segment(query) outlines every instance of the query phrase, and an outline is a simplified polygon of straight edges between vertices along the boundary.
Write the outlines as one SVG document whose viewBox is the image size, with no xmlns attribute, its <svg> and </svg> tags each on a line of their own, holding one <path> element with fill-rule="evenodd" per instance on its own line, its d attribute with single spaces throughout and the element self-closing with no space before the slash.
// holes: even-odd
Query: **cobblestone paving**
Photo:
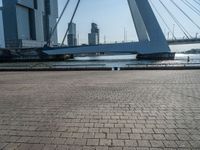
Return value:
<svg viewBox="0 0 200 150">
<path fill-rule="evenodd" d="M 193 71 L 147 71 L 101 72 L 0 72 L 0 149 L 7 150 L 87 150 L 156 150 L 163 149 L 170 150 L 177 149 L 184 150 L 191 149 L 200 150 L 200 71 Z"/>
</svg>

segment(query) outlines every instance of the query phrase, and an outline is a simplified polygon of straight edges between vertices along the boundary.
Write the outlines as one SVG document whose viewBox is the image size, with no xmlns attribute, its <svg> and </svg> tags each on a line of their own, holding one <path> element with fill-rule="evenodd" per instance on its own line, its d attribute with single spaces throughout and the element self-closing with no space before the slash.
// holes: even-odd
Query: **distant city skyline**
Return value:
<svg viewBox="0 0 200 150">
<path fill-rule="evenodd" d="M 90 31 L 90 24 L 93 22 L 97 23 L 101 31 L 100 41 L 102 44 L 106 40 L 107 43 L 120 42 L 124 41 L 124 34 L 126 34 L 127 41 L 136 41 L 137 38 L 129 8 L 126 0 L 104 0 L 98 1 L 90 0 L 80 1 L 80 5 L 74 20 L 77 26 L 77 33 L 79 37 L 79 43 L 82 44 L 87 43 L 87 35 Z M 185 28 L 187 28 L 191 35 L 195 37 L 195 34 L 200 32 L 196 27 L 191 24 L 189 20 L 185 17 L 183 15 L 180 11 L 171 4 L 169 0 L 167 1 L 163 1 L 171 10 L 174 15 L 178 18 Z M 64 15 L 60 24 L 58 27 L 58 40 L 61 41 L 63 37 L 64 32 L 66 29 L 73 10 L 77 1 L 77 0 L 70 3 L 68 8 Z M 174 28 L 174 34 L 178 37 L 182 38 L 184 35 L 175 23 L 170 17 L 161 5 L 154 0 L 150 0 L 156 4 L 156 7 L 159 11 L 164 17 L 167 22 L 168 26 L 173 30 Z M 186 10 L 187 14 L 188 14 L 200 25 L 200 20 L 197 15 L 192 12 L 182 3 L 178 1 L 182 0 L 176 0 L 177 3 Z M 156 13 L 155 13 L 160 24 L 166 37 L 168 35 L 172 38 L 172 33 L 168 33 L 167 29 L 162 21 Z M 62 9 L 67 0 L 58 0 L 59 6 L 59 13 Z"/>
</svg>

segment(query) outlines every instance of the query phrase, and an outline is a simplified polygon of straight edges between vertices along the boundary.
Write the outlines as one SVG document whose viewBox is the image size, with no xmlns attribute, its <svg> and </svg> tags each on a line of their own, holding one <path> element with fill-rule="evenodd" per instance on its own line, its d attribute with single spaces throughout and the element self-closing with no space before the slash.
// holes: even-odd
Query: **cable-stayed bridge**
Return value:
<svg viewBox="0 0 200 150">
<path fill-rule="evenodd" d="M 179 45 L 184 44 L 182 45 L 189 44 L 199 44 L 200 42 L 200 38 L 193 38 L 189 39 L 175 39 L 167 40 L 168 44 L 171 45 Z"/>
<path fill-rule="evenodd" d="M 46 48 L 43 52 L 49 55 L 77 54 L 78 53 L 107 53 L 105 52 L 114 53 L 138 53 L 138 58 L 157 59 L 173 59 L 175 54 L 170 51 L 169 45 L 182 44 L 187 44 L 200 43 L 200 38 L 194 38 L 188 30 L 180 21 L 176 16 L 176 14 L 173 14 L 166 4 L 161 0 L 156 0 L 156 5 L 154 0 L 127 0 L 130 10 L 136 31 L 139 42 L 122 43 L 110 44 L 105 44 L 88 46 L 66 47 L 63 46 L 67 35 L 69 30 L 69 26 L 62 41 L 62 47 L 56 48 Z M 185 38 L 179 40 L 175 35 L 174 29 L 170 28 L 165 18 L 159 11 L 157 7 L 159 3 L 171 19 L 175 25 L 176 24 L 181 32 L 182 32 Z M 185 18 L 200 32 L 200 25 L 178 4 L 177 0 L 168 0 Z M 200 10 L 198 9 L 200 6 L 200 0 L 192 0 L 193 2 L 186 0 L 178 0 L 192 11 L 196 15 L 200 17 Z M 168 34 L 172 33 L 172 39 L 167 41 L 158 21 L 160 19 L 162 23 L 168 30 Z M 61 19 L 70 1 L 71 0 L 67 0 L 66 4 L 63 10 L 53 31 L 55 31 L 59 22 Z M 70 22 L 72 23 L 80 4 L 80 0 L 78 0 L 72 16 Z M 49 45 L 51 40 L 49 39 Z"/>
<path fill-rule="evenodd" d="M 200 25 L 199 21 L 192 16 L 194 15 L 198 18 L 200 18 L 200 0 L 135 0 L 127 0 L 130 11 L 134 25 L 131 27 L 136 30 L 138 41 L 134 42 L 108 44 L 90 45 L 86 45 L 71 47 L 65 46 L 65 41 L 69 31 L 70 26 L 67 29 L 65 33 L 62 41 L 62 45 L 58 47 L 51 47 L 51 38 L 55 32 L 61 19 L 64 17 L 64 13 L 69 6 L 68 6 L 71 0 L 66 0 L 64 7 L 57 22 L 52 30 L 50 38 L 49 38 L 46 46 L 42 48 L 36 48 L 38 53 L 41 57 L 48 56 L 54 56 L 69 55 L 89 53 L 120 53 L 118 54 L 127 53 L 138 53 L 138 58 L 147 59 L 173 59 L 175 54 L 171 52 L 169 45 L 187 44 L 191 44 L 200 43 L 199 30 L 200 32 Z M 85 1 L 77 0 L 75 8 L 70 19 L 70 24 L 73 22 L 75 16 L 80 4 Z M 190 24 L 190 27 L 185 26 L 181 20 L 183 20 L 189 24 Z M 176 13 L 171 10 L 173 9 L 183 16 L 177 17 Z M 190 28 L 196 29 L 196 33 L 191 33 Z M 175 25 L 179 33 L 179 38 L 175 31 Z M 162 12 L 160 12 L 161 6 L 162 8 Z M 169 8 L 169 3 L 171 4 Z M 167 35 L 165 34 L 167 30 Z M 180 34 L 182 36 L 180 39 Z M 170 26 L 173 25 L 173 28 Z M 190 11 L 190 13 L 187 12 Z M 165 14 L 162 13 L 165 12 Z"/>
<path fill-rule="evenodd" d="M 200 33 L 200 20 L 196 20 L 200 18 L 200 1 L 198 0 L 168 0 L 164 1 L 160 0 L 154 1 L 156 0 L 149 0 L 150 3 L 156 15 L 160 22 L 163 26 L 168 32 L 166 38 L 168 38 L 168 42 L 171 44 L 187 44 L 200 43 Z M 179 31 L 179 34 L 182 34 L 183 38 L 178 38 L 176 35 L 175 30 L 175 26 L 179 28 L 176 29 Z M 158 7 L 162 7 L 162 9 L 166 12 L 165 15 L 161 14 Z M 183 21 L 188 23 L 187 24 L 191 27 L 189 29 L 183 25 Z M 194 29 L 194 27 L 196 31 L 197 32 L 192 34 L 190 30 L 191 28 Z M 176 9 L 176 11 L 172 12 L 172 9 Z M 173 29 L 169 27 L 173 25 Z M 171 34 L 171 39 L 169 39 L 169 34 L 170 36 Z M 171 8 L 170 6 L 166 4 L 171 4 Z M 179 15 L 175 13 L 174 12 L 180 13 L 179 14 Z"/>
</svg>

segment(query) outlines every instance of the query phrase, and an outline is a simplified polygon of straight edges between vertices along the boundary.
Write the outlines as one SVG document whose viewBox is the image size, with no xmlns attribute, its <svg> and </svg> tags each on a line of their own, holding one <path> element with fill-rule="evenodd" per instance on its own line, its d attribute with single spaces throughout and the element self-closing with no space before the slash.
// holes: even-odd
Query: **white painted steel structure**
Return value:
<svg viewBox="0 0 200 150">
<path fill-rule="evenodd" d="M 145 54 L 170 53 L 170 49 L 164 35 L 158 22 L 148 1 L 149 0 L 128 0 L 129 7 L 131 12 L 132 16 L 135 26 L 139 41 L 139 42 L 124 43 L 114 44 L 105 44 L 93 46 L 86 46 L 72 47 L 54 48 L 50 50 L 44 50 L 44 52 L 50 55 L 72 54 L 83 53 L 96 53 L 103 52 L 132 53 Z"/>
</svg>

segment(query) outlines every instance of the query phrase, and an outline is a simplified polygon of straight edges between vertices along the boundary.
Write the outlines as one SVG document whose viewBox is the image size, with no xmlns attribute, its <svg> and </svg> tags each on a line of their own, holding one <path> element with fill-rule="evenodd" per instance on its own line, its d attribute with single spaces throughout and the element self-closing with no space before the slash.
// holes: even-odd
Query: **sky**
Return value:
<svg viewBox="0 0 200 150">
<path fill-rule="evenodd" d="M 100 30 L 100 42 L 102 43 L 106 42 L 107 43 L 121 42 L 124 41 L 124 32 L 126 35 L 127 41 L 138 41 L 137 37 L 132 19 L 128 5 L 127 0 L 81 0 L 77 13 L 74 20 L 77 26 L 77 35 L 79 43 L 78 44 L 88 44 L 88 34 L 91 29 L 91 23 L 93 22 L 97 23 Z M 193 37 L 197 35 L 200 39 L 200 29 L 195 26 L 188 18 L 184 16 L 182 12 L 175 7 L 169 0 L 161 0 L 170 10 Z M 183 32 L 179 29 L 177 25 L 172 19 L 163 7 L 158 0 L 148 0 L 153 3 L 159 12 L 163 17 L 165 21 L 169 27 L 172 32 L 174 28 L 174 35 L 178 38 L 183 38 L 184 36 Z M 78 0 L 71 0 L 71 1 L 58 27 L 58 39 L 60 43 L 63 38 L 64 34 L 66 30 L 76 4 Z M 173 0 L 179 5 L 196 23 L 196 24 L 200 26 L 200 17 L 196 14 L 187 6 L 182 2 L 183 0 L 177 0 Z M 172 33 L 169 31 L 156 11 L 153 9 L 161 27 L 166 37 L 172 38 Z M 58 0 L 59 14 L 60 14 L 67 0 Z M 200 6 L 193 0 L 184 0 L 184 1 L 188 1 L 193 5 L 200 11 Z M 185 46 L 186 50 L 192 47 L 199 48 L 200 46 L 199 44 L 195 45 L 189 45 Z M 179 46 L 175 46 L 175 49 L 180 49 Z M 0 0 L 0 7 L 2 4 L 2 0 Z M 183 49 L 183 47 L 180 48 Z"/>
<path fill-rule="evenodd" d="M 120 42 L 124 41 L 124 33 L 126 33 L 127 41 L 137 41 L 137 37 L 132 19 L 128 5 L 127 0 L 81 0 L 77 13 L 75 17 L 74 21 L 77 25 L 77 32 L 79 39 L 79 44 L 88 43 L 88 34 L 91 28 L 91 23 L 93 22 L 97 23 L 100 29 L 100 40 L 103 44 L 105 40 L 107 43 Z M 198 32 L 200 38 L 200 30 L 196 26 L 192 24 L 190 20 L 182 14 L 182 12 L 175 7 L 169 0 L 161 0 L 165 4 L 181 23 L 190 33 L 194 38 Z M 177 38 L 182 38 L 184 35 L 159 2 L 158 0 L 151 0 L 158 10 L 162 16 L 164 16 L 165 21 L 172 31 L 174 28 L 174 33 Z M 66 30 L 69 21 L 76 4 L 77 0 L 72 0 L 69 5 L 58 27 L 58 33 L 59 41 L 61 41 Z M 175 0 L 176 3 L 199 25 L 200 25 L 200 20 L 198 15 L 197 15 L 182 2 L 182 0 Z M 155 13 L 158 20 L 166 37 L 172 38 L 172 33 L 170 33 L 157 13 Z M 59 6 L 59 13 L 62 10 L 67 0 L 58 0 Z M 193 0 L 189 0 L 190 4 L 191 3 L 200 10 L 200 5 L 197 5 Z"/>
</svg>

